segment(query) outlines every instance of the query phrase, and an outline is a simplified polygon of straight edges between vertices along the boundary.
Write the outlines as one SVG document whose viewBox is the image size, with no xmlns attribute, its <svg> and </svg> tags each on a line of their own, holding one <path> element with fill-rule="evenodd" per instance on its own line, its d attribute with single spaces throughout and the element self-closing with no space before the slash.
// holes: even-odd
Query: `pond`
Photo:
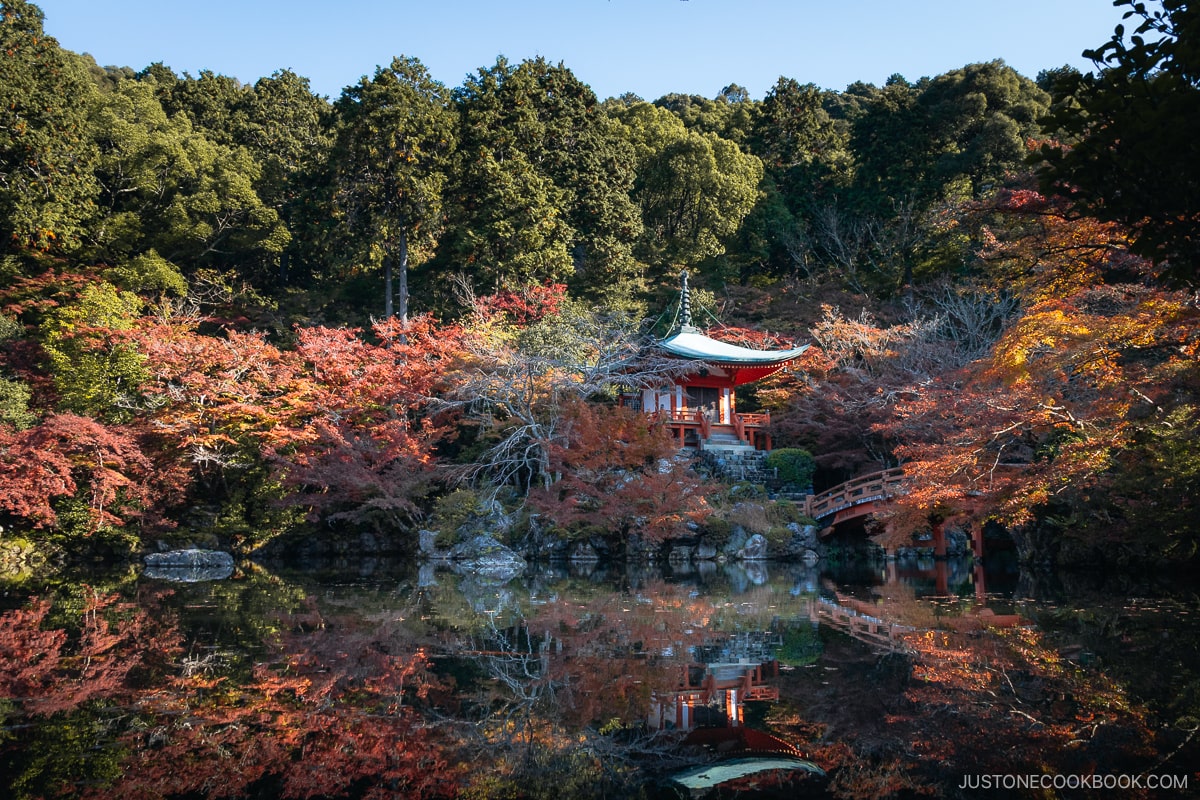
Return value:
<svg viewBox="0 0 1200 800">
<path fill-rule="evenodd" d="M 379 561 L 345 562 L 303 572 L 243 562 L 229 579 L 181 583 L 149 578 L 137 571 L 66 576 L 53 586 L 9 588 L 0 622 L 0 771 L 11 798 L 495 797 L 504 798 L 977 796 L 981 789 L 1000 797 L 1086 796 L 1099 786 L 1124 797 L 1189 796 L 1200 786 L 1200 602 L 1193 588 L 1163 582 L 1027 575 L 1001 566 L 930 560 L 839 565 L 709 564 L 682 570 L 536 568 L 509 582 Z"/>
</svg>

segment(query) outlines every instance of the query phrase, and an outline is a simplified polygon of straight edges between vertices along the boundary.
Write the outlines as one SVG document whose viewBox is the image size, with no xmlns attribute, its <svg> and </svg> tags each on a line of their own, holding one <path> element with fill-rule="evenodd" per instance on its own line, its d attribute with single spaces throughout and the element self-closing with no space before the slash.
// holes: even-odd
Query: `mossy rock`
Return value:
<svg viewBox="0 0 1200 800">
<path fill-rule="evenodd" d="M 484 511 L 476 492 L 470 489 L 460 488 L 440 497 L 435 501 L 431 521 L 433 529 L 437 532 L 436 543 L 437 548 L 446 549 L 452 547 L 460 542 L 460 530 L 473 520 L 483 515 Z"/>
</svg>

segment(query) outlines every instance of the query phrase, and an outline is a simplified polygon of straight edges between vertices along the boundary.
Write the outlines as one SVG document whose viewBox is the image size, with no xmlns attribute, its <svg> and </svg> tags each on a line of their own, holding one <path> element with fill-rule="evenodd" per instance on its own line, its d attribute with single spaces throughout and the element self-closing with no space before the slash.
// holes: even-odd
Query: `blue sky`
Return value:
<svg viewBox="0 0 1200 800">
<path fill-rule="evenodd" d="M 91 53 L 99 63 L 140 68 L 159 60 L 181 73 L 209 69 L 250 83 L 283 67 L 309 78 L 315 92 L 335 99 L 345 87 L 399 55 L 419 57 L 437 80 L 452 87 L 502 54 L 514 62 L 539 55 L 564 64 L 603 98 L 631 91 L 650 101 L 670 91 L 713 96 L 729 83 L 739 83 L 759 100 L 781 75 L 835 90 L 857 80 L 880 84 L 896 72 L 911 80 L 936 75 L 969 63 L 1000 58 L 1032 79 L 1041 69 L 1069 64 L 1090 71 L 1080 52 L 1108 40 L 1122 13 L 1107 0 L 640 0 L 380 0 L 239 0 L 34 0 L 46 15 L 46 30 L 68 49 Z"/>
</svg>

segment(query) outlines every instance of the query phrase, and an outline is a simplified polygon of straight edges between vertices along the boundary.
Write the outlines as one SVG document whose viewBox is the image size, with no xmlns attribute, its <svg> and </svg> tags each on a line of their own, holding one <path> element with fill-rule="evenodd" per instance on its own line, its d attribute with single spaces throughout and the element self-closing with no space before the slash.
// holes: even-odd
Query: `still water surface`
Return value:
<svg viewBox="0 0 1200 800">
<path fill-rule="evenodd" d="M 536 570 L 511 582 L 371 561 L 303 571 L 244 565 L 229 580 L 185 583 L 149 579 L 137 573 L 78 575 L 52 586 L 9 590 L 0 627 L 0 764 L 7 797 L 179 798 L 338 797 L 788 797 L 979 796 L 980 775 L 1001 776 L 994 797 L 1096 796 L 1070 787 L 1105 775 L 1124 782 L 1112 797 L 1193 796 L 1200 785 L 1200 603 L 1193 588 L 1144 581 L 1030 576 L 933 560 L 844 566 L 714 565 L 668 573 L 640 568 Z M 770 766 L 782 761 L 805 769 L 765 769 L 736 778 L 732 765 Z M 716 786 L 688 789 L 672 779 L 699 772 Z"/>
</svg>

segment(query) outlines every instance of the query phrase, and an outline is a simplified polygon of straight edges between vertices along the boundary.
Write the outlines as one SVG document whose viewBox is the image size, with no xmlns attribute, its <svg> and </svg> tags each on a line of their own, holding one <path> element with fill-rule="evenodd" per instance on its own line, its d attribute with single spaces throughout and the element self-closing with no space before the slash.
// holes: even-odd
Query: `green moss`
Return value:
<svg viewBox="0 0 1200 800">
<path fill-rule="evenodd" d="M 459 542 L 459 530 L 474 518 L 483 514 L 484 510 L 476 492 L 470 489 L 460 488 L 438 498 L 435 502 L 430 521 L 437 534 L 436 543 L 439 548 L 447 548 L 452 547 Z"/>
<path fill-rule="evenodd" d="M 789 528 L 775 525 L 770 527 L 764 534 L 764 535 L 772 549 L 784 546 L 791 540 L 792 532 Z"/>
<path fill-rule="evenodd" d="M 732 535 L 735 526 L 728 520 L 714 515 L 709 517 L 704 524 L 703 534 L 703 538 L 715 547 L 719 548 L 728 543 Z"/>
</svg>

